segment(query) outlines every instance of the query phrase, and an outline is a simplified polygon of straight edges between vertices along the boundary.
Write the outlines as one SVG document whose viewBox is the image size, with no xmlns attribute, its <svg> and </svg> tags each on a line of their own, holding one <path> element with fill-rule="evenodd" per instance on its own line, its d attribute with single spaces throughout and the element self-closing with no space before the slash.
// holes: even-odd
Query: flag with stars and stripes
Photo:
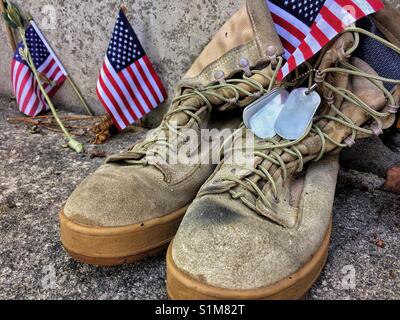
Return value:
<svg viewBox="0 0 400 320">
<path fill-rule="evenodd" d="M 97 85 L 97 93 L 100 100 L 118 128 L 122 130 L 128 126 L 138 121 L 162 103 L 167 97 L 167 93 L 160 79 L 154 69 L 149 59 L 139 41 L 123 10 L 121 10 L 118 17 L 99 78 Z"/>
<path fill-rule="evenodd" d="M 34 64 L 40 76 L 42 85 L 47 93 L 50 97 L 54 96 L 57 91 L 67 78 L 68 74 L 51 48 L 35 22 L 31 21 L 29 26 L 26 31 L 26 40 Z M 36 80 L 33 72 L 26 61 L 20 56 L 20 51 L 24 49 L 22 41 L 18 46 L 13 59 L 11 75 L 13 89 L 20 111 L 26 115 L 34 117 L 44 111 L 48 110 L 48 106 Z"/>
<path fill-rule="evenodd" d="M 384 8 L 383 3 L 379 0 L 266 0 L 271 12 L 278 33 L 281 39 L 285 50 L 284 57 L 287 62 L 281 70 L 277 78 L 281 80 L 303 63 L 311 58 L 316 54 L 328 43 L 346 28 L 360 19 Z"/>
</svg>

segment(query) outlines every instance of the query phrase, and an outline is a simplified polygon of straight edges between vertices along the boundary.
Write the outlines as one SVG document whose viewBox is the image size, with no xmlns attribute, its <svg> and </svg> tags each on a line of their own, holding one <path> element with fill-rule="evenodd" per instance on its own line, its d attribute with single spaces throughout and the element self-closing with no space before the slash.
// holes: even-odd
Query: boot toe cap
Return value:
<svg viewBox="0 0 400 320">
<path fill-rule="evenodd" d="M 96 227 L 118 227 L 136 224 L 149 220 L 153 218 L 157 218 L 169 213 L 170 206 L 161 204 L 164 198 L 162 194 L 166 192 L 161 175 L 153 174 L 152 175 L 146 174 L 145 170 L 132 170 L 128 167 L 121 167 L 110 165 L 105 165 L 99 169 L 96 173 L 90 176 L 81 183 L 72 194 L 68 200 L 63 210 L 63 214 L 69 219 L 79 224 Z M 151 197 L 156 194 L 160 196 L 152 202 Z"/>
<path fill-rule="evenodd" d="M 309 257 L 302 260 L 296 252 L 297 245 L 293 242 L 288 232 L 282 232 L 282 227 L 266 222 L 264 218 L 253 215 L 249 216 L 241 214 L 217 201 L 200 201 L 192 205 L 174 241 L 172 249 L 172 255 L 175 265 L 182 271 L 195 279 L 212 286 L 225 289 L 238 290 L 251 290 L 272 285 L 296 272 Z"/>
</svg>

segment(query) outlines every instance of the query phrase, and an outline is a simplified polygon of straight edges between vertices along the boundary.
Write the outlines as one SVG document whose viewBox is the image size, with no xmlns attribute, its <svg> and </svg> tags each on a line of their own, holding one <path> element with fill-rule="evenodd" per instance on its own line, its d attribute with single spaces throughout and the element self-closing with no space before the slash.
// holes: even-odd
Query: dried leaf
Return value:
<svg viewBox="0 0 400 320">
<path fill-rule="evenodd" d="M 113 133 L 115 130 L 115 126 L 110 116 L 106 115 L 101 122 L 92 127 L 91 131 L 96 135 L 94 140 L 92 143 L 96 145 L 104 144 L 108 139 L 112 137 Z"/>
</svg>

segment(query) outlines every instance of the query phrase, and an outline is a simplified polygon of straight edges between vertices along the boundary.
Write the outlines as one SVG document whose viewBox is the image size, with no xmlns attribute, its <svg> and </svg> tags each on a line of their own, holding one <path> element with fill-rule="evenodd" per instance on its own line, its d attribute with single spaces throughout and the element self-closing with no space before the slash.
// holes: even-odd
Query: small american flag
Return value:
<svg viewBox="0 0 400 320">
<path fill-rule="evenodd" d="M 54 95 L 67 78 L 68 74 L 46 40 L 36 24 L 32 21 L 26 31 L 26 38 L 28 47 L 34 64 L 41 77 L 41 82 L 45 90 L 50 97 Z M 22 41 L 18 46 L 12 62 L 11 78 L 14 92 L 20 111 L 29 116 L 35 117 L 40 113 L 48 109 L 47 104 L 32 71 L 25 60 L 20 56 L 20 50 L 25 49 Z"/>
<path fill-rule="evenodd" d="M 282 41 L 285 51 L 284 56 L 287 62 L 281 70 L 277 78 L 281 80 L 303 63 L 311 58 L 316 54 L 335 37 L 347 27 L 364 17 L 385 8 L 383 4 L 380 0 L 266 0 L 271 12 L 278 33 Z"/>
<path fill-rule="evenodd" d="M 162 103 L 167 97 L 167 93 L 162 83 L 139 41 L 132 27 L 128 21 L 122 9 L 119 14 L 107 52 L 103 66 L 101 70 L 97 86 L 97 93 L 99 98 L 107 111 L 113 119 L 117 127 L 121 130 L 138 121 Z"/>
</svg>

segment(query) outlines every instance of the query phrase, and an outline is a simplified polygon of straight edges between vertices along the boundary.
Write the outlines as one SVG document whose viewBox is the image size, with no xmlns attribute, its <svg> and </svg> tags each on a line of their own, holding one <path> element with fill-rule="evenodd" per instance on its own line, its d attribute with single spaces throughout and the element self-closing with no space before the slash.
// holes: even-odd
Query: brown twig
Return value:
<svg viewBox="0 0 400 320">
<path fill-rule="evenodd" d="M 111 117 L 107 115 L 103 116 L 69 115 L 59 118 L 66 122 L 70 121 L 70 125 L 65 125 L 66 129 L 72 130 L 71 135 L 75 137 L 91 133 L 95 135 L 93 142 L 93 144 L 104 144 L 114 133 L 114 125 Z M 54 117 L 47 115 L 43 116 L 38 116 L 34 118 L 20 117 L 7 118 L 8 123 L 20 123 L 32 126 L 41 127 L 49 131 L 57 133 L 62 133 L 62 131 L 54 127 L 56 124 Z M 85 134 L 78 134 L 75 130 L 83 130 Z M 78 122 L 84 122 L 86 125 L 79 125 Z"/>
<path fill-rule="evenodd" d="M 100 121 L 104 119 L 104 116 L 65 116 L 59 118 L 63 120 L 64 121 Z M 46 120 L 53 121 L 55 117 L 51 116 L 39 116 L 32 118 L 21 117 L 17 117 L 7 118 L 8 122 L 22 122 L 40 120 Z"/>
</svg>

